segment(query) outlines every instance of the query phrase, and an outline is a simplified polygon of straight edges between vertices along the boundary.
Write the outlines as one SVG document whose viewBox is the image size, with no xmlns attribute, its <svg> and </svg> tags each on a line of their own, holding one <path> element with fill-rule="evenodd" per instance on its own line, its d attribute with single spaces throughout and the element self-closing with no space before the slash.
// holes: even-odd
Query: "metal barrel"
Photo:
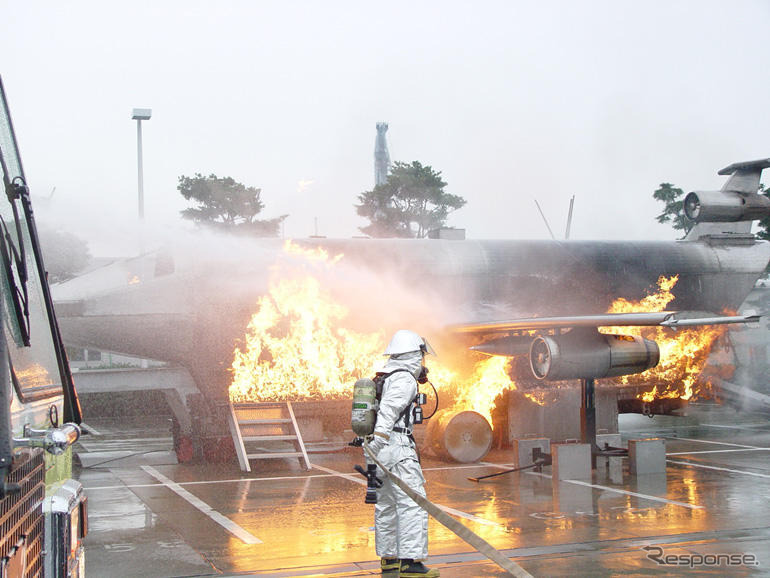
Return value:
<svg viewBox="0 0 770 578">
<path fill-rule="evenodd" d="M 490 450 L 493 440 L 492 429 L 486 418 L 474 411 L 457 411 L 445 409 L 440 411 L 430 419 L 425 434 L 425 447 L 429 448 L 432 453 L 441 458 L 462 463 L 476 462 L 484 458 Z"/>
</svg>

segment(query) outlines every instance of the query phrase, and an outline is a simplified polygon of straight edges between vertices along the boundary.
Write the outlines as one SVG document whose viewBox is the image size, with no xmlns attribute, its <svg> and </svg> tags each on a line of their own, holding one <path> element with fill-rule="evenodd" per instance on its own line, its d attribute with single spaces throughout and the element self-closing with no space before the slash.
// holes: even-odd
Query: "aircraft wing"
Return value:
<svg viewBox="0 0 770 578">
<path fill-rule="evenodd" d="M 645 312 L 556 317 L 527 318 L 496 322 L 457 324 L 447 327 L 451 332 L 463 334 L 480 334 L 503 333 L 521 331 L 584 327 L 632 326 L 662 326 L 671 328 L 721 324 L 759 322 L 761 315 L 748 315 L 709 317 L 686 317 L 679 312 L 671 311 L 649 313 Z"/>
</svg>

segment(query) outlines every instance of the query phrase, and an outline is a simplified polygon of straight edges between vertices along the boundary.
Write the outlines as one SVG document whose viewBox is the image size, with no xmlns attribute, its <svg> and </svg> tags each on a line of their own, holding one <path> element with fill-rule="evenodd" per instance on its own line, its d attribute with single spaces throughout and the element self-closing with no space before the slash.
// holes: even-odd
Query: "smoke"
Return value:
<svg viewBox="0 0 770 578">
<path fill-rule="evenodd" d="M 709 359 L 708 371 L 714 376 L 717 394 L 722 400 L 742 411 L 767 413 L 770 408 L 770 354 L 770 322 L 765 316 L 759 323 L 731 327 L 723 341 L 712 353 Z M 740 314 L 770 311 L 770 288 L 764 283 L 758 283 L 738 310 Z"/>
<path fill-rule="evenodd" d="M 297 250 L 286 250 L 283 239 L 259 239 L 186 226 L 145 228 L 145 251 L 130 258 L 117 260 L 106 266 L 55 288 L 55 300 L 88 300 L 87 314 L 116 315 L 116 331 L 127 331 L 118 326 L 120 314 L 174 314 L 194 320 L 197 328 L 190 356 L 207 350 L 216 366 L 227 369 L 252 315 L 258 310 L 258 300 L 268 295 L 272 284 L 313 276 L 332 300 L 347 310 L 338 326 L 363 335 L 378 335 L 383 347 L 397 329 L 410 329 L 426 337 L 438 352 L 437 363 L 468 375 L 481 358 L 467 352 L 468 343 L 449 333 L 447 324 L 545 315 L 603 312 L 609 298 L 624 295 L 638 298 L 650 284 L 646 277 L 656 268 L 640 266 L 623 276 L 594 255 L 619 254 L 631 259 L 637 248 L 602 244 L 576 243 L 564 248 L 552 243 L 457 243 L 428 240 L 343 240 L 317 239 L 296 241 Z M 525 358 L 505 370 L 517 376 L 528 375 Z M 161 341 L 178 338 L 172 334 L 144 336 Z M 321 248 L 326 252 L 326 259 L 312 256 Z"/>
</svg>

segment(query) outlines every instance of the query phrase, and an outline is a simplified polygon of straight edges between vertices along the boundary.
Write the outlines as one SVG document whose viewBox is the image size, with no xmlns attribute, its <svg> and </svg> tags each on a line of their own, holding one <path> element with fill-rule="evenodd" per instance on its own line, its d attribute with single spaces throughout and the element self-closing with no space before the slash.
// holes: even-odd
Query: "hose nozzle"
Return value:
<svg viewBox="0 0 770 578">
<path fill-rule="evenodd" d="M 367 470 L 365 470 L 359 465 L 355 465 L 354 469 L 365 477 L 367 478 L 367 487 L 365 499 L 365 503 L 370 504 L 377 504 L 377 496 L 376 489 L 382 486 L 382 480 L 376 476 L 376 464 L 367 464 Z"/>
</svg>

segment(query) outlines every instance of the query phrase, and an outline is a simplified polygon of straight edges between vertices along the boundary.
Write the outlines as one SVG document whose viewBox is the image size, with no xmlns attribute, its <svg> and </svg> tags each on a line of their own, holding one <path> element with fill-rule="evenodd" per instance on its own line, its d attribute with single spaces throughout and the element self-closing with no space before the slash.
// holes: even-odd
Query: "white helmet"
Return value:
<svg viewBox="0 0 770 578">
<path fill-rule="evenodd" d="M 436 355 L 434 350 L 426 340 L 413 331 L 407 330 L 399 330 L 393 336 L 390 342 L 385 350 L 384 355 L 395 355 L 410 352 L 421 351 L 424 353 Z"/>
</svg>

